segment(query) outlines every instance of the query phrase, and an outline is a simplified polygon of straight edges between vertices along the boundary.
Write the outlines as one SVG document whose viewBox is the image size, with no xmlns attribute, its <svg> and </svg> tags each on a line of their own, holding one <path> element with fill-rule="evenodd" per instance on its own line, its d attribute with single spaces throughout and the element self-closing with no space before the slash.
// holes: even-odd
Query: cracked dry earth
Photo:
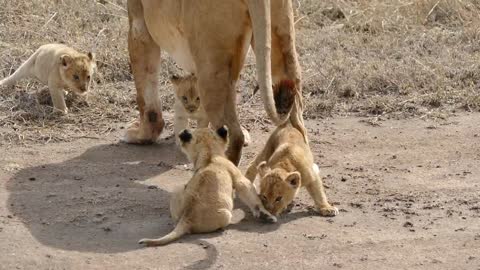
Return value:
<svg viewBox="0 0 480 270">
<path fill-rule="evenodd" d="M 292 211 L 280 218 L 276 225 L 257 223 L 239 202 L 235 211 L 235 223 L 222 232 L 184 237 L 180 241 L 164 247 L 144 248 L 137 245 L 139 238 L 165 235 L 173 226 L 168 211 L 169 192 L 176 186 L 186 182 L 191 172 L 185 158 L 176 148 L 173 139 L 163 139 L 171 135 L 168 130 L 155 146 L 136 146 L 119 144 L 120 126 L 114 134 L 102 139 L 80 139 L 71 143 L 52 143 L 45 145 L 3 147 L 0 159 L 0 269 L 266 269 L 270 267 L 277 269 L 480 269 L 480 114 L 462 114 L 443 120 L 389 120 L 373 123 L 361 118 L 342 118 L 307 121 L 312 148 L 324 179 L 329 199 L 340 209 L 340 215 L 331 219 L 315 215 L 308 193 L 302 191 Z M 241 168 L 245 167 L 267 139 L 267 131 L 251 131 L 252 138 L 259 138 L 245 150 Z"/>
</svg>

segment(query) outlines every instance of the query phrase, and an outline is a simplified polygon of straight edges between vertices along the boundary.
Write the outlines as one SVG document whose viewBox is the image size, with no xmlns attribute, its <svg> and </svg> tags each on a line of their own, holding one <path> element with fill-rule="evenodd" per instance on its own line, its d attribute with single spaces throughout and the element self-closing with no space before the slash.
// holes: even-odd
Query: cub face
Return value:
<svg viewBox="0 0 480 270">
<path fill-rule="evenodd" d="M 199 94 L 196 87 L 196 83 L 197 79 L 194 75 L 190 75 L 185 77 L 180 77 L 174 76 L 170 79 L 174 87 L 176 97 L 180 102 L 187 112 L 192 113 L 197 112 L 201 105 L 200 100 Z"/>
<path fill-rule="evenodd" d="M 300 187 L 301 175 L 297 171 L 289 173 L 281 169 L 272 169 L 268 167 L 265 161 L 258 165 L 258 171 L 261 177 L 260 188 L 260 197 L 265 208 L 271 213 L 276 216 L 282 213 L 294 199 Z"/>
<path fill-rule="evenodd" d="M 228 130 L 224 127 L 220 127 L 216 132 L 208 128 L 199 128 L 192 132 L 186 129 L 179 134 L 179 138 L 181 143 L 181 149 L 187 156 L 191 162 L 194 162 L 199 154 L 224 154 L 227 147 L 228 141 Z"/>
<path fill-rule="evenodd" d="M 66 85 L 77 94 L 82 95 L 86 94 L 89 90 L 93 73 L 96 66 L 94 56 L 91 52 L 86 55 L 76 56 L 75 57 L 67 54 L 62 55 L 60 58 L 60 65 L 61 63 L 60 72 L 61 76 Z"/>
</svg>

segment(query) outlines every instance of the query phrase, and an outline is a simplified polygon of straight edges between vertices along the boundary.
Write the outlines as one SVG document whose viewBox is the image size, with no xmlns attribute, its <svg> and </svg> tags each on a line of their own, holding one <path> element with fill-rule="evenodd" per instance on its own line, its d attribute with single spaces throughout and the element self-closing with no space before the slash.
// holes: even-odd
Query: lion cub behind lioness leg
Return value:
<svg viewBox="0 0 480 270">
<path fill-rule="evenodd" d="M 338 214 L 338 210 L 328 203 L 321 178 L 319 174 L 318 166 L 314 164 L 313 157 L 306 138 L 306 134 L 301 131 L 302 127 L 295 127 L 291 119 L 286 121 L 288 122 L 278 126 L 270 136 L 264 148 L 256 157 L 249 166 L 245 176 L 253 182 L 257 174 L 260 173 L 260 196 L 265 207 L 268 211 L 277 216 L 289 207 L 301 186 L 305 187 L 313 199 L 321 215 L 326 216 L 334 216 Z M 298 102 L 299 95 L 300 93 L 288 85 L 280 85 L 275 93 L 276 107 L 288 110 L 293 102 Z"/>
<path fill-rule="evenodd" d="M 264 148 L 250 165 L 245 176 L 253 182 L 258 171 L 261 177 L 260 184 L 260 197 L 266 209 L 276 216 L 282 213 L 292 202 L 301 186 L 305 187 L 313 199 L 317 208 L 321 216 L 334 216 L 338 214 L 338 210 L 329 204 L 327 199 L 317 165 L 313 161 L 313 156 L 300 131 L 293 127 L 289 122 L 278 127 L 270 136 Z"/>
<path fill-rule="evenodd" d="M 15 84 L 19 80 L 26 77 L 35 77 L 48 86 L 54 109 L 67 114 L 68 110 L 66 106 L 64 94 L 64 89 L 69 89 L 80 95 L 84 95 L 88 92 L 95 67 L 94 55 L 92 53 L 84 54 L 62 44 L 48 44 L 42 46 L 24 63 L 10 76 L 0 81 L 0 86 L 6 86 Z"/>
<path fill-rule="evenodd" d="M 200 99 L 200 95 L 197 86 L 197 79 L 195 75 L 192 74 L 184 77 L 172 76 L 170 79 L 174 87 L 175 93 L 174 118 L 174 129 L 177 145 L 181 145 L 178 135 L 182 131 L 188 127 L 188 119 L 196 120 L 198 129 L 208 127 L 209 121 Z M 244 146 L 248 146 L 251 140 L 249 133 L 244 127 L 241 128 L 245 139 Z"/>
<path fill-rule="evenodd" d="M 245 178 L 240 171 L 225 155 L 227 140 L 227 131 L 224 127 L 215 132 L 208 128 L 200 128 L 191 133 L 186 130 L 179 134 L 182 150 L 194 165 L 195 174 L 183 189 L 173 193 L 170 204 L 171 217 L 177 222 L 175 229 L 164 237 L 157 239 L 143 239 L 138 242 L 150 246 L 167 244 L 189 233 L 205 233 L 212 232 L 225 227 L 230 223 L 232 217 L 233 203 L 233 191 L 237 192 L 240 199 L 252 210 L 254 217 L 259 217 L 269 222 L 276 222 L 276 218 L 266 211 L 259 198 L 252 183 Z"/>
</svg>

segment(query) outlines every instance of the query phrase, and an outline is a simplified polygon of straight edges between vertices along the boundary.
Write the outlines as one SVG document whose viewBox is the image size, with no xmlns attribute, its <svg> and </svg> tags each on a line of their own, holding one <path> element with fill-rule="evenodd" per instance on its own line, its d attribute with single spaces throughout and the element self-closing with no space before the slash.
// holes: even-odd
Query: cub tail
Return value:
<svg viewBox="0 0 480 270">
<path fill-rule="evenodd" d="M 184 235 L 189 233 L 190 231 L 190 225 L 185 221 L 185 217 L 183 215 L 182 217 L 179 221 L 174 230 L 168 234 L 160 238 L 154 239 L 141 239 L 138 243 L 142 245 L 151 246 L 160 246 L 168 244 L 176 240 L 177 240 Z"/>
<path fill-rule="evenodd" d="M 37 55 L 37 52 L 36 52 L 30 56 L 14 73 L 0 81 L 0 86 L 8 86 L 13 85 L 19 80 L 25 77 L 30 76 L 32 70 L 35 64 L 36 59 Z"/>
</svg>

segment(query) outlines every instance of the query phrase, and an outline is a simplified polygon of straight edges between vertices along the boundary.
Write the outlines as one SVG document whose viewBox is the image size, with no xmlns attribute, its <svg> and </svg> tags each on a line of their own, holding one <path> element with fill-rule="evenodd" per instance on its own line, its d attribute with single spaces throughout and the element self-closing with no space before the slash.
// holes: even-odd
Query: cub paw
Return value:
<svg viewBox="0 0 480 270">
<path fill-rule="evenodd" d="M 243 127 L 242 128 L 242 132 L 244 136 L 244 142 L 243 146 L 247 146 L 251 144 L 251 138 L 249 133 L 248 130 Z"/>
<path fill-rule="evenodd" d="M 319 209 L 319 214 L 322 216 L 328 217 L 332 217 L 338 215 L 339 213 L 338 209 L 335 207 L 331 206 L 327 206 Z"/>
<path fill-rule="evenodd" d="M 265 209 L 261 209 L 259 212 L 259 216 L 260 220 L 261 220 L 268 223 L 275 223 L 277 222 L 277 218 L 271 214 L 266 210 Z"/>
</svg>

